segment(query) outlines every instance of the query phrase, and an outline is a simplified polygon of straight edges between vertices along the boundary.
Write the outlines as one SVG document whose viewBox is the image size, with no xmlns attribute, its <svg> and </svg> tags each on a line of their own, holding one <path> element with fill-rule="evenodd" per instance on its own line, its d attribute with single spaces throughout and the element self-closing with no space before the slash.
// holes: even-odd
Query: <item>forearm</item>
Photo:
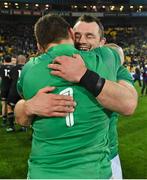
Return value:
<svg viewBox="0 0 147 180">
<path fill-rule="evenodd" d="M 66 114 L 73 112 L 76 105 L 76 104 L 71 96 L 48 93 L 51 92 L 56 88 L 54 87 L 46 87 L 41 89 L 40 89 L 35 96 L 34 96 L 30 99 L 26 101 L 22 99 L 16 104 L 15 109 L 16 122 L 21 125 L 25 126 L 29 126 L 31 124 L 31 120 L 35 117 L 34 116 L 53 117 L 64 117 L 68 115 Z"/>
<path fill-rule="evenodd" d="M 106 81 L 103 88 L 101 92 L 96 98 L 100 103 L 101 104 L 106 108 L 110 110 L 115 111 L 121 114 L 126 115 L 131 115 L 134 111 L 137 105 L 137 95 L 136 91 L 133 86 L 129 85 L 129 84 L 124 82 L 118 83 L 117 83 L 110 81 L 106 80 Z"/>
<path fill-rule="evenodd" d="M 33 114 L 32 116 L 27 114 L 26 101 L 22 99 L 23 100 L 18 101 L 18 103 L 16 105 L 14 110 L 16 123 L 23 126 L 29 126 L 31 123 L 31 121 L 33 117 Z"/>
<path fill-rule="evenodd" d="M 103 106 L 104 107 L 112 111 L 114 111 L 124 115 L 131 115 L 134 111 L 137 105 L 137 95 L 136 91 L 133 86 L 128 83 L 125 81 L 121 81 L 118 83 L 111 81 L 105 79 L 101 77 L 96 73 L 92 71 L 87 70 L 85 74 L 81 78 L 79 83 L 95 96 L 96 98 Z"/>
<path fill-rule="evenodd" d="M 57 58 L 55 59 L 53 64 L 48 65 L 52 69 L 51 74 L 57 76 L 58 76 L 66 80 L 71 82 L 78 83 L 86 89 L 95 97 L 96 97 L 99 102 L 106 108 L 110 110 L 115 111 L 121 114 L 126 115 L 131 115 L 134 111 L 137 105 L 137 95 L 136 91 L 133 86 L 130 85 L 127 81 L 124 83 L 117 83 L 110 81 L 107 80 L 95 72 L 88 70 L 83 61 L 81 57 L 73 58 L 65 56 L 61 56 L 63 57 Z"/>
</svg>

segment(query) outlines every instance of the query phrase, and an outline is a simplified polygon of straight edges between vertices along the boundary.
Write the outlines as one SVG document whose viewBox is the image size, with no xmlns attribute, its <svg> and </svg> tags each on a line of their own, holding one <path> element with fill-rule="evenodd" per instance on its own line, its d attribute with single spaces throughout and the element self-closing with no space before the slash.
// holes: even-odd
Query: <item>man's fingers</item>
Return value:
<svg viewBox="0 0 147 180">
<path fill-rule="evenodd" d="M 73 101 L 73 97 L 72 96 L 62 95 L 56 94 L 52 94 L 54 99 L 57 100 L 62 100 L 69 101 Z"/>
<path fill-rule="evenodd" d="M 63 70 L 62 69 L 61 65 L 57 64 L 49 64 L 48 67 L 54 70 L 58 70 L 57 71 Z"/>
<path fill-rule="evenodd" d="M 55 111 L 53 112 L 45 112 L 42 114 L 38 114 L 38 116 L 45 117 L 63 117 L 67 116 L 69 112 L 64 112 L 60 111 L 62 112 Z M 36 115 L 37 115 L 37 114 L 36 113 Z"/>
<path fill-rule="evenodd" d="M 76 102 L 74 101 L 72 96 L 67 95 L 53 94 L 52 95 L 52 99 L 54 107 L 55 106 L 59 105 L 64 106 L 71 106 L 75 107 L 76 106 Z"/>
<path fill-rule="evenodd" d="M 61 101 L 57 101 L 57 105 L 62 106 L 66 106 L 75 107 L 76 106 L 76 102 L 72 101 L 60 100 Z"/>
<path fill-rule="evenodd" d="M 53 61 L 53 63 L 62 64 L 63 61 L 62 60 L 66 57 L 62 56 L 58 56 L 60 57 L 56 57 Z"/>
<path fill-rule="evenodd" d="M 54 87 L 46 87 L 41 89 L 37 92 L 40 93 L 47 93 L 52 91 L 56 88 Z"/>
<path fill-rule="evenodd" d="M 73 56 L 71 57 L 76 58 L 80 58 L 82 57 L 78 54 L 73 54 Z"/>
<path fill-rule="evenodd" d="M 64 76 L 62 72 L 60 71 L 55 71 L 57 70 L 49 72 L 53 75 L 63 78 L 64 78 Z"/>
<path fill-rule="evenodd" d="M 42 111 L 35 113 L 35 114 L 39 116 L 50 117 L 54 117 L 54 115 L 58 113 L 62 113 L 63 117 L 65 114 L 65 116 L 69 113 L 75 112 L 74 111 L 74 107 L 72 106 L 66 106 L 58 105 L 54 105 L 51 109 L 47 109 L 47 108 Z"/>
<path fill-rule="evenodd" d="M 52 116 L 55 117 L 65 117 L 69 114 L 67 113 L 59 112 L 56 112 L 52 113 Z"/>
<path fill-rule="evenodd" d="M 54 113 L 55 112 L 59 112 L 68 113 L 74 112 L 74 108 L 69 106 L 57 106 L 53 108 Z"/>
</svg>

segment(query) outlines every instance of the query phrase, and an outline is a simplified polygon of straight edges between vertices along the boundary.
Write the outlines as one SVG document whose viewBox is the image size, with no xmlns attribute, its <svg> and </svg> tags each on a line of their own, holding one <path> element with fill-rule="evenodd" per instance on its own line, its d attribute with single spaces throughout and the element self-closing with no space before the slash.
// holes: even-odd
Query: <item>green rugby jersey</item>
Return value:
<svg viewBox="0 0 147 180">
<path fill-rule="evenodd" d="M 73 95 L 74 99 L 77 103 L 74 113 L 70 113 L 66 118 L 50 117 L 52 118 L 40 117 L 35 117 L 32 124 L 33 132 L 32 148 L 29 160 L 28 176 L 29 178 L 54 179 L 106 179 L 111 177 L 111 170 L 109 156 L 108 138 L 109 120 L 107 110 L 100 105 L 96 100 L 95 97 L 84 88 L 75 83 L 71 83 L 59 77 L 54 76 L 50 74 L 51 69 L 48 68 L 48 64 L 57 56 L 64 55 L 70 56 L 79 53 L 83 58 L 88 68 L 98 73 L 105 78 L 116 81 L 117 70 L 120 66 L 120 60 L 118 55 L 110 49 L 106 47 L 100 48 L 91 52 L 80 52 L 71 45 L 62 44 L 51 48 L 45 53 L 37 57 L 30 60 L 23 68 L 20 79 L 18 83 L 18 89 L 25 99 L 29 99 L 35 95 L 38 91 L 40 89 L 47 86 L 56 86 L 54 93 L 61 94 L 66 94 Z M 106 59 L 109 58 L 109 61 Z"/>
<path fill-rule="evenodd" d="M 110 153 L 110 159 L 113 159 L 118 153 L 118 139 L 117 126 L 118 118 L 119 114 L 115 112 L 114 111 L 110 117 L 109 135 L 109 139 Z M 117 81 L 118 81 L 122 80 L 127 82 L 131 84 L 132 86 L 133 84 L 133 80 L 131 75 L 127 69 L 123 66 L 120 66 L 119 70 L 118 68 L 117 77 Z"/>
</svg>

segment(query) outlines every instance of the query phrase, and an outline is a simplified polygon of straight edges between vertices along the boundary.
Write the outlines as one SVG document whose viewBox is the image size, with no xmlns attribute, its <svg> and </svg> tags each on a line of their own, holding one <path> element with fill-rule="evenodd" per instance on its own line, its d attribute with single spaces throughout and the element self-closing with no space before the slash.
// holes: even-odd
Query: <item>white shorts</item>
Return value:
<svg viewBox="0 0 147 180">
<path fill-rule="evenodd" d="M 120 160 L 119 155 L 115 156 L 111 161 L 112 175 L 112 179 L 123 179 L 122 176 L 122 172 Z"/>
</svg>

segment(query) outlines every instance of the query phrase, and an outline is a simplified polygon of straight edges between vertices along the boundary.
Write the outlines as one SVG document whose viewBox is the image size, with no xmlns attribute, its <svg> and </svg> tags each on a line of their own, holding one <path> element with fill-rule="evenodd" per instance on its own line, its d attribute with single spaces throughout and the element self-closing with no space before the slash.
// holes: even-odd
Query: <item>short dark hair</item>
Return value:
<svg viewBox="0 0 147 180">
<path fill-rule="evenodd" d="M 3 59 L 4 61 L 8 63 L 11 62 L 11 56 L 9 55 L 5 55 Z"/>
<path fill-rule="evenodd" d="M 49 14 L 46 15 L 41 17 L 36 23 L 34 29 L 35 36 L 37 41 L 40 45 L 41 47 L 46 48 L 49 43 L 55 43 L 59 42 L 63 39 L 67 39 L 69 37 L 68 32 L 68 30 L 70 27 L 69 23 L 68 23 L 61 17 L 57 15 Z"/>
<path fill-rule="evenodd" d="M 99 19 L 93 16 L 89 15 L 84 15 L 80 16 L 76 22 L 76 23 L 80 21 L 88 23 L 92 23 L 93 22 L 97 23 L 98 27 L 99 25 L 100 33 L 100 37 L 103 38 L 104 38 L 104 28 L 102 24 Z"/>
</svg>

